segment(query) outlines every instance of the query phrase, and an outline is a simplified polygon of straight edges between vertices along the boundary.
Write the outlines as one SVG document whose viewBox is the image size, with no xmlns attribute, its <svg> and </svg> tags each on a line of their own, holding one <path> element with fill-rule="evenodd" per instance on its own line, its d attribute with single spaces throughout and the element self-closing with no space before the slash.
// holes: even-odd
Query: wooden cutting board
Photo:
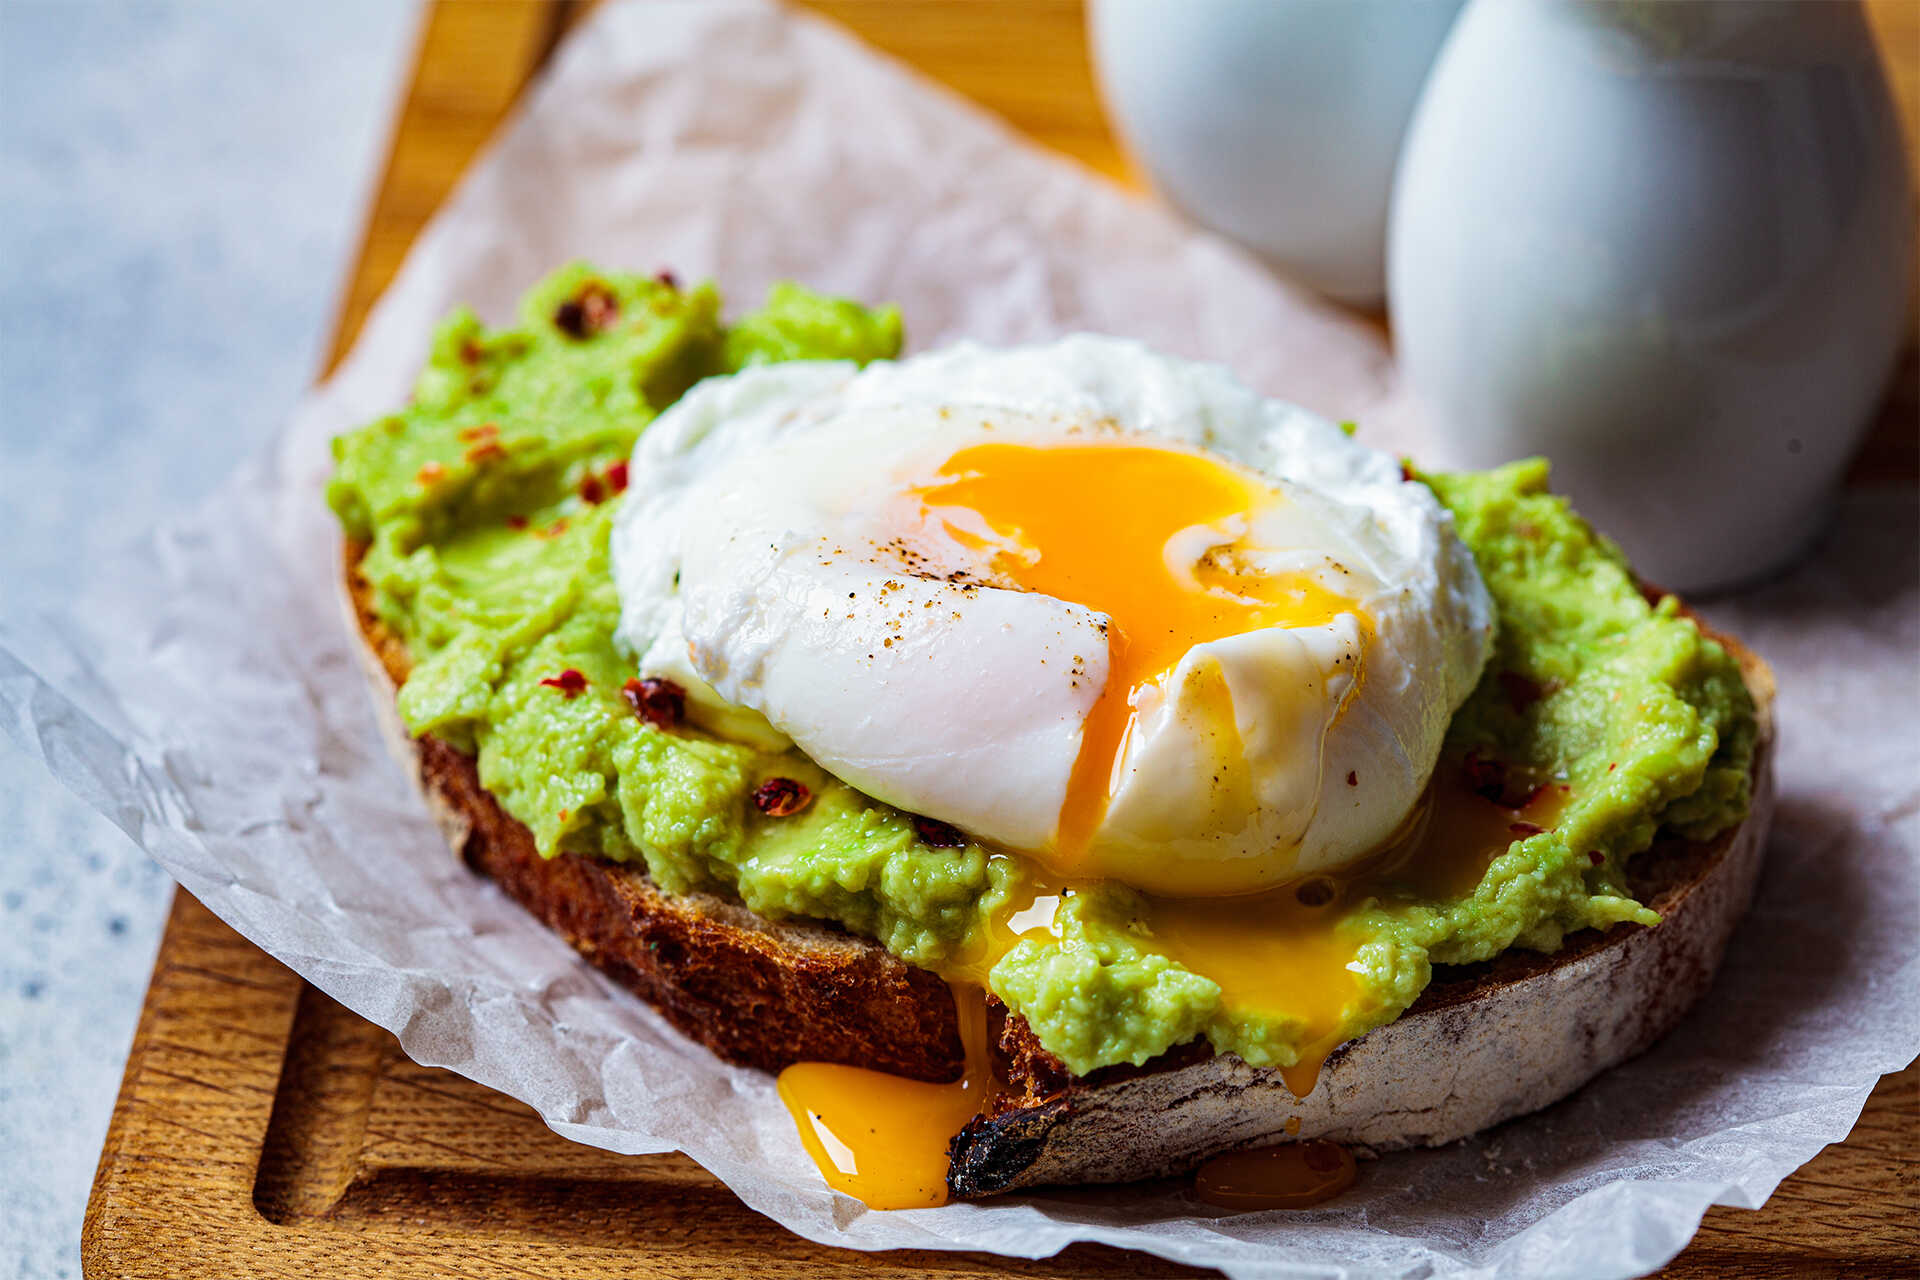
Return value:
<svg viewBox="0 0 1920 1280">
<path fill-rule="evenodd" d="M 182 893 L 177 895 L 99 1167 L 81 1246 L 86 1276 L 179 1278 L 456 1276 L 611 1277 L 809 1277 L 1202 1275 L 1146 1256 L 1085 1244 L 1041 1263 L 942 1253 L 857 1254 L 807 1243 L 750 1210 L 690 1160 L 678 1155 L 623 1157 L 558 1138 L 529 1108 L 450 1072 L 412 1064 L 392 1036 L 325 997 Z M 1688 1277 L 1910 1274 L 1920 1250 L 1919 1067 L 1883 1080 L 1848 1143 L 1830 1148 L 1786 1182 L 1760 1212 L 1715 1209 L 1668 1275 Z"/>
<path fill-rule="evenodd" d="M 525 1106 L 446 1071 L 411 1064 L 393 1038 L 304 983 L 185 894 L 177 894 L 94 1183 L 81 1245 L 88 1277 L 533 1276 L 585 1280 L 590 1277 L 1115 1275 L 1201 1274 L 1102 1246 L 1078 1246 L 1042 1263 L 939 1253 L 856 1254 L 806 1243 L 757 1215 L 684 1156 L 621 1157 L 559 1139 Z M 431 8 L 329 361 L 338 360 L 420 228 L 583 6 L 523 0 L 460 0 Z M 1920 1067 L 1884 1079 L 1849 1140 L 1820 1154 L 1757 1212 L 1716 1209 L 1669 1273 L 1674 1276 L 1915 1274 L 1920 1232 Z M 1071 0 L 839 0 L 814 4 L 878 45 L 986 104 L 1038 139 L 1126 181 L 1126 164 L 1102 122 L 1086 61 L 1079 6 Z M 1917 473 L 1912 355 L 1854 478 L 1911 484 Z M 1920 1 L 1884 0 L 1874 8 L 1909 109 L 1920 70 Z"/>
</svg>

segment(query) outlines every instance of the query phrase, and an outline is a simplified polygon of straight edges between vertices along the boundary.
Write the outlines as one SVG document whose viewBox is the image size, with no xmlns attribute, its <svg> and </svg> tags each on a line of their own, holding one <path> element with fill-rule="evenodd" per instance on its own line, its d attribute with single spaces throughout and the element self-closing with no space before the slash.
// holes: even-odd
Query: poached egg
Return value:
<svg viewBox="0 0 1920 1280">
<path fill-rule="evenodd" d="M 629 465 L 630 488 L 612 538 L 622 642 L 638 655 L 641 673 L 681 684 L 696 724 L 770 750 L 792 745 L 857 790 L 1078 878 L 1108 878 L 1177 898 L 1241 894 L 1348 866 L 1389 842 L 1427 786 L 1451 715 L 1475 685 L 1491 648 L 1493 607 L 1471 558 L 1432 492 L 1328 422 L 1248 389 L 1223 368 L 1164 357 L 1130 341 L 1086 335 L 1005 351 L 965 345 L 895 363 L 800 362 L 758 367 L 697 385 L 641 435 Z"/>
</svg>

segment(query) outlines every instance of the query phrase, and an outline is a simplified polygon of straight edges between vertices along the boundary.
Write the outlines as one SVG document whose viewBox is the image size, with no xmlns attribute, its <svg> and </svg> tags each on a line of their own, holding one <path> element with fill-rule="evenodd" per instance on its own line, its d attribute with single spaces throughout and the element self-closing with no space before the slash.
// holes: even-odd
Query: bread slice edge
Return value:
<svg viewBox="0 0 1920 1280">
<path fill-rule="evenodd" d="M 1406 1014 L 1337 1049 L 1305 1098 L 1296 1098 L 1274 1070 L 1252 1068 L 1232 1055 L 1213 1055 L 1175 1068 L 1069 1083 L 1052 1095 L 977 1117 L 953 1141 L 951 1180 L 958 1195 L 979 1196 L 1035 1187 L 1133 1181 L 1184 1173 L 1216 1154 L 1293 1140 L 1328 1139 L 1371 1153 L 1443 1145 L 1561 1100 L 1604 1071 L 1648 1049 L 1676 1025 L 1711 986 L 1727 944 L 1757 887 L 1774 801 L 1771 675 L 1757 657 L 1720 635 L 1738 657 L 1762 716 L 1749 815 L 1708 843 L 1666 839 L 1636 858 L 1644 900 L 1663 916 L 1656 927 L 1628 925 L 1576 935 L 1551 956 L 1515 951 L 1452 981 L 1437 981 Z"/>
<path fill-rule="evenodd" d="M 916 1079 L 939 1081 L 956 1078 L 965 1063 L 952 994 L 939 976 L 901 961 L 877 943 L 817 921 L 769 919 L 716 892 L 669 893 L 655 884 L 643 867 L 569 854 L 541 857 L 528 827 L 506 813 L 482 784 L 475 759 L 434 736 L 412 737 L 398 715 L 395 697 L 411 666 L 404 644 L 374 613 L 370 589 L 355 569 L 364 548 L 349 543 L 342 605 L 360 642 L 358 648 L 384 744 L 415 786 L 449 847 L 620 984 L 642 997 L 682 1033 L 730 1062 L 776 1072 L 795 1061 L 823 1061 L 867 1066 Z"/>
<path fill-rule="evenodd" d="M 1748 817 L 1709 843 L 1666 839 L 1634 860 L 1642 898 L 1662 914 L 1661 925 L 1585 932 L 1548 957 L 1514 951 L 1465 973 L 1442 971 L 1412 1010 L 1335 1051 L 1306 1098 L 1294 1098 L 1275 1070 L 1250 1067 L 1235 1056 L 1177 1051 L 1143 1069 L 1117 1069 L 1037 1086 L 1033 1073 L 953 1138 L 949 1183 L 955 1197 L 971 1198 L 1043 1186 L 1125 1182 L 1184 1173 L 1217 1153 L 1285 1141 L 1326 1138 L 1373 1152 L 1444 1144 L 1551 1104 L 1663 1037 L 1710 986 L 1726 945 L 1754 892 L 1773 808 L 1773 679 L 1764 662 L 1733 638 L 1708 631 L 1737 658 L 1761 721 Z M 487 794 L 472 759 L 433 737 L 411 737 L 394 702 L 410 666 L 404 643 L 378 619 L 357 565 L 364 548 L 348 544 L 341 600 L 359 646 L 383 737 L 454 851 L 686 1034 L 728 1061 L 776 1071 L 795 1061 L 846 1062 L 928 1080 L 952 1079 L 963 1066 L 952 997 L 938 976 L 904 963 L 876 943 L 819 921 L 770 921 L 716 893 L 667 894 L 638 868 L 572 855 L 541 859 L 528 832 Z M 1008 1017 L 998 1036 L 999 1065 L 1037 1053 L 1022 1020 Z"/>
</svg>

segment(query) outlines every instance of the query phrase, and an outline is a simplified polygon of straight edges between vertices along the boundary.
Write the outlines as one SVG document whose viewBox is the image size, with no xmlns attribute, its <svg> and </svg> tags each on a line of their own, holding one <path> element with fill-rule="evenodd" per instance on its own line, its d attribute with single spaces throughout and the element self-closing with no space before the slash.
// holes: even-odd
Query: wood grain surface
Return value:
<svg viewBox="0 0 1920 1280">
<path fill-rule="evenodd" d="M 684 1156 L 619 1157 L 555 1137 L 528 1108 L 451 1073 L 409 1063 L 389 1034 L 350 1014 L 182 895 L 177 895 L 100 1163 L 81 1244 L 88 1277 L 302 1277 L 445 1276 L 624 1277 L 1196 1274 L 1145 1256 L 1085 1245 L 1039 1263 L 949 1253 L 863 1255 L 807 1244 L 753 1213 Z M 413 239 L 558 40 L 590 5 L 521 0 L 453 0 L 426 13 L 406 99 L 337 326 L 329 368 L 346 349 Z M 1712 1209 L 1691 1245 L 1663 1275 L 1688 1276 L 1920 1275 L 1920 1066 L 1883 1079 L 1853 1133 L 1784 1182 L 1763 1210 Z M 1074 0 L 820 0 L 810 5 L 1004 117 L 1017 128 L 1123 182 L 1133 179 L 1099 112 Z M 1910 352 L 1851 481 L 1911 485 L 1920 474 L 1920 373 Z M 1869 7 L 1887 53 L 1913 145 L 1920 142 L 1920 0 L 1876 0 Z"/>
<path fill-rule="evenodd" d="M 1099 1246 L 1079 1246 L 1041 1262 L 939 1253 L 856 1254 L 806 1243 L 751 1211 L 691 1161 L 677 1155 L 621 1157 L 557 1137 L 524 1105 L 446 1071 L 421 1067 L 405 1058 L 393 1037 L 309 987 L 182 892 L 177 896 L 105 1146 L 82 1241 L 88 1277 L 369 1277 L 398 1275 L 588 1277 L 853 1276 L 1171 1276 L 1203 1273 Z M 1848 1141 L 1828 1149 L 1787 1181 L 1761 1211 L 1712 1209 L 1690 1248 L 1664 1273 L 1675 1277 L 1892 1275 L 1911 1268 L 1920 1244 L 1920 1172 L 1913 1147 L 1920 1122 L 1920 1067 L 1883 1080 Z"/>
</svg>

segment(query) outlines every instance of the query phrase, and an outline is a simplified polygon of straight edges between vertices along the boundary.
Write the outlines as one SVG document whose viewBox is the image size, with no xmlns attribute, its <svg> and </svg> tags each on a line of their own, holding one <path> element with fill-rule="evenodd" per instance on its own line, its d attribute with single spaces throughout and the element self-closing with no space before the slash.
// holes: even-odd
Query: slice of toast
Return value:
<svg viewBox="0 0 1920 1280">
<path fill-rule="evenodd" d="M 917 1079 L 943 1081 L 959 1075 L 964 1059 L 952 996 L 945 981 L 834 925 L 810 921 L 772 921 L 713 893 L 667 894 L 638 866 L 567 854 L 548 859 L 538 854 L 530 829 L 506 813 L 480 782 L 476 761 L 432 736 L 410 737 L 393 702 L 411 666 L 405 645 L 372 611 L 367 584 L 354 569 L 364 548 L 348 546 L 347 593 L 379 719 L 390 750 L 406 766 L 450 846 L 473 869 L 487 875 L 590 960 L 657 1008 L 676 1028 L 730 1062 L 775 1071 L 803 1059 L 861 1065 Z"/>
<path fill-rule="evenodd" d="M 1656 929 L 1630 925 L 1574 935 L 1553 955 L 1510 950 L 1489 964 L 1436 969 L 1431 984 L 1407 1013 L 1336 1050 L 1306 1099 L 1295 1099 L 1275 1070 L 1254 1068 L 1197 1042 L 1139 1067 L 1114 1067 L 1076 1078 L 1040 1046 L 1022 1019 L 989 1000 L 995 1068 L 1004 1088 L 953 1140 L 949 1185 L 955 1197 L 976 1197 L 1020 1188 L 1129 1181 L 1182 1173 L 1221 1151 L 1295 1139 L 1327 1138 L 1374 1151 L 1445 1143 L 1549 1104 L 1662 1037 L 1709 986 L 1729 936 L 1752 897 L 1772 809 L 1773 678 L 1761 660 L 1729 637 L 1714 635 L 1738 659 L 1761 722 L 1749 816 L 1709 843 L 1664 838 L 1628 866 L 1635 895 L 1664 916 Z M 766 920 L 737 903 L 709 893 L 668 894 L 634 866 L 571 855 L 540 858 L 529 830 L 506 813 L 480 783 L 476 761 L 431 736 L 411 739 L 394 710 L 394 695 L 411 667 L 404 643 L 376 617 L 357 565 L 364 548 L 348 545 L 344 596 L 360 637 L 383 728 L 454 850 L 682 1031 L 730 1062 L 776 1071 L 796 1061 L 847 1062 L 924 1080 L 954 1079 L 964 1063 L 952 995 L 943 980 L 830 923 Z"/>
</svg>

